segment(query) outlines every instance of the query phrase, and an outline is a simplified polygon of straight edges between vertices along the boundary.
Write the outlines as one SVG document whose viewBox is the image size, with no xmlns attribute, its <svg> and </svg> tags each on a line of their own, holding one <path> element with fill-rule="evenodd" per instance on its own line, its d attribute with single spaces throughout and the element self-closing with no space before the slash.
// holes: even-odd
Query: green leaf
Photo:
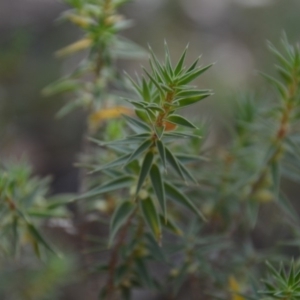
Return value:
<svg viewBox="0 0 300 300">
<path fill-rule="evenodd" d="M 143 77 L 142 81 L 143 91 L 143 98 L 146 102 L 150 102 L 151 98 L 149 87 L 145 79 Z"/>
<path fill-rule="evenodd" d="M 181 108 L 184 107 L 195 104 L 196 103 L 212 95 L 212 93 L 206 93 L 208 94 L 203 94 L 199 96 L 195 96 L 188 98 L 184 98 L 176 100 L 173 104 L 176 105 Z"/>
<path fill-rule="evenodd" d="M 150 116 L 145 108 L 141 109 L 136 109 L 135 111 L 136 115 L 140 118 L 139 119 L 143 120 L 141 121 L 146 123 L 146 124 L 150 122 L 151 120 Z"/>
<path fill-rule="evenodd" d="M 37 228 L 31 223 L 27 221 L 26 220 L 26 225 L 29 232 L 36 241 L 42 245 L 51 252 L 56 255 L 57 255 L 56 251 L 54 250 L 41 234 Z"/>
<path fill-rule="evenodd" d="M 269 50 L 272 52 L 281 64 L 282 65 L 287 69 L 290 70 L 292 69 L 292 66 L 288 61 L 275 47 L 272 43 L 268 41 L 267 43 L 268 45 Z"/>
<path fill-rule="evenodd" d="M 147 199 L 143 200 L 140 201 L 141 206 L 144 216 L 149 227 L 152 233 L 158 242 L 159 243 L 160 243 L 162 234 L 161 231 L 161 226 L 158 214 L 155 206 L 152 199 L 149 196 Z"/>
<path fill-rule="evenodd" d="M 128 185 L 132 182 L 133 178 L 134 177 L 130 176 L 126 175 L 105 183 L 99 187 L 95 188 L 88 192 L 75 198 L 75 200 L 85 199 L 88 198 L 100 195 L 101 194 L 117 190 L 123 188 L 128 187 Z"/>
<path fill-rule="evenodd" d="M 204 216 L 202 214 L 196 207 L 190 199 L 189 199 L 172 185 L 169 183 L 164 182 L 166 183 L 164 183 L 166 194 L 170 199 L 184 206 L 196 214 L 200 219 L 205 221 L 206 220 Z"/>
<path fill-rule="evenodd" d="M 147 242 L 147 247 L 149 251 L 151 256 L 152 256 L 158 261 L 166 262 L 167 260 L 167 259 L 164 253 L 162 248 L 158 245 L 157 241 L 154 239 L 152 234 L 146 233 L 145 235 Z"/>
<path fill-rule="evenodd" d="M 266 260 L 266 264 L 269 270 L 275 278 L 276 278 L 280 279 L 280 275 L 276 269 L 267 261 Z"/>
<path fill-rule="evenodd" d="M 151 128 L 145 123 L 138 120 L 127 115 L 123 115 L 125 114 L 121 115 L 130 123 L 135 126 L 136 126 L 145 131 L 151 131 Z"/>
<path fill-rule="evenodd" d="M 136 196 L 137 195 L 141 188 L 145 180 L 148 175 L 151 168 L 154 156 L 152 151 L 149 151 L 146 155 L 142 164 L 142 165 L 139 176 L 136 192 Z"/>
<path fill-rule="evenodd" d="M 164 91 L 165 90 L 167 92 L 172 92 L 170 93 L 174 92 L 174 90 L 168 86 L 164 84 L 160 84 L 160 85 Z"/>
<path fill-rule="evenodd" d="M 186 119 L 179 115 L 172 115 L 168 117 L 168 121 L 175 124 L 191 128 L 196 129 L 198 128 Z"/>
<path fill-rule="evenodd" d="M 283 68 L 281 66 L 275 65 L 275 67 L 277 71 L 286 83 L 288 84 L 292 83 L 293 79 L 293 78 L 291 73 L 287 71 Z"/>
<path fill-rule="evenodd" d="M 287 94 L 287 91 L 285 87 L 281 82 L 274 78 L 264 73 L 260 72 L 261 75 L 274 86 L 276 87 L 282 97 L 285 98 Z"/>
<path fill-rule="evenodd" d="M 166 60 L 166 68 L 167 70 L 171 77 L 173 74 L 173 70 L 170 57 L 171 57 L 170 54 L 168 46 L 166 41 L 164 41 L 164 44 L 166 57 L 165 62 Z"/>
<path fill-rule="evenodd" d="M 176 96 L 180 98 L 191 97 L 200 96 L 213 93 L 211 92 L 213 91 L 208 89 L 202 90 L 196 90 L 186 89 L 181 91 L 177 93 L 176 92 Z"/>
<path fill-rule="evenodd" d="M 124 201 L 117 207 L 112 217 L 110 225 L 109 245 L 110 247 L 116 235 L 122 226 L 128 221 L 134 210 L 135 206 L 132 202 L 128 201 Z"/>
<path fill-rule="evenodd" d="M 50 197 L 47 198 L 46 210 L 47 209 L 49 209 L 50 210 L 58 208 L 62 206 L 65 206 L 73 201 L 75 194 L 69 194 L 65 193 L 63 194 L 58 194 L 54 196 Z"/>
<path fill-rule="evenodd" d="M 126 76 L 130 81 L 132 85 L 133 89 L 134 88 L 138 95 L 143 96 L 143 93 L 141 89 L 138 85 L 130 76 L 127 72 L 124 72 Z"/>
<path fill-rule="evenodd" d="M 203 73 L 213 66 L 215 64 L 211 64 L 207 66 L 199 69 L 193 70 L 187 73 L 183 76 L 181 77 L 177 83 L 179 85 L 183 85 L 187 84 L 192 81 L 198 77 Z"/>
<path fill-rule="evenodd" d="M 131 154 L 127 154 L 109 163 L 103 165 L 94 169 L 94 170 L 88 173 L 92 174 L 98 172 L 105 169 L 114 168 L 123 165 L 130 158 Z"/>
<path fill-rule="evenodd" d="M 161 86 L 160 82 L 157 81 L 144 67 L 143 69 L 144 71 L 153 83 L 162 94 L 163 92 L 163 90 Z"/>
<path fill-rule="evenodd" d="M 152 103 L 148 105 L 147 105 L 146 109 L 148 109 L 160 112 L 164 112 L 164 110 L 156 104 Z"/>
<path fill-rule="evenodd" d="M 151 55 L 152 60 L 155 64 L 158 69 L 162 69 L 162 66 L 155 54 L 153 50 L 149 44 L 148 45 L 149 51 Z"/>
<path fill-rule="evenodd" d="M 188 69 L 186 72 L 187 73 L 188 73 L 194 70 L 196 67 L 201 57 L 201 54 L 192 64 Z"/>
<path fill-rule="evenodd" d="M 111 49 L 110 47 L 110 52 L 112 56 L 118 59 L 136 59 L 141 58 L 145 59 L 147 56 L 147 52 L 141 47 L 129 40 L 123 37 L 117 36 L 116 35 L 114 39 L 112 42 Z"/>
<path fill-rule="evenodd" d="M 177 75 L 182 71 L 184 62 L 185 60 L 186 55 L 188 48 L 188 46 L 187 46 L 184 51 L 178 62 L 176 67 L 175 68 L 175 72 L 174 70 L 175 75 Z"/>
<path fill-rule="evenodd" d="M 179 138 L 191 138 L 200 139 L 201 137 L 201 136 L 193 134 L 188 133 L 184 132 L 186 133 L 178 132 L 168 132 L 163 135 L 166 137 L 172 137 L 176 139 Z"/>
<path fill-rule="evenodd" d="M 71 112 L 79 108 L 80 107 L 84 107 L 85 105 L 85 103 L 81 101 L 77 100 L 74 101 L 70 102 L 69 102 L 62 107 L 56 114 L 56 116 L 58 119 L 62 118 Z"/>
<path fill-rule="evenodd" d="M 176 235 L 182 236 L 183 234 L 182 230 L 172 221 L 171 221 L 169 217 L 168 218 L 166 221 L 163 216 L 160 216 L 160 220 L 162 225 L 163 226 L 170 231 Z"/>
<path fill-rule="evenodd" d="M 62 80 L 55 82 L 43 89 L 42 94 L 47 97 L 63 93 L 73 91 L 79 88 L 80 86 L 79 82 L 69 79 L 64 79 L 66 80 Z"/>
<path fill-rule="evenodd" d="M 161 140 L 161 138 L 162 138 L 165 131 L 165 127 L 163 126 L 157 127 L 159 126 L 155 126 L 155 128 L 154 126 L 155 132 L 159 140 Z"/>
<path fill-rule="evenodd" d="M 177 159 L 177 161 L 185 177 L 196 184 L 198 184 L 198 182 L 195 178 L 189 171 L 190 170 L 187 170 L 185 166 Z"/>
<path fill-rule="evenodd" d="M 89 140 L 96 144 L 100 146 L 116 146 L 130 144 L 135 143 L 139 143 L 148 138 L 150 138 L 151 135 L 150 132 L 146 132 L 148 133 L 141 133 L 128 136 L 124 139 L 112 141 L 110 142 L 106 142 L 93 138 L 89 138 Z"/>
<path fill-rule="evenodd" d="M 156 140 L 156 144 L 159 154 L 160 157 L 164 167 L 166 170 L 166 154 L 164 145 L 161 140 Z"/>
<path fill-rule="evenodd" d="M 135 107 L 139 109 L 144 109 L 145 107 L 145 102 L 141 101 L 140 102 L 132 100 L 125 98 L 121 98 L 131 104 Z"/>
<path fill-rule="evenodd" d="M 27 211 L 27 213 L 29 216 L 41 218 L 67 218 L 69 215 L 66 211 L 62 210 L 47 210 L 35 209 L 31 209 Z"/>
<path fill-rule="evenodd" d="M 126 164 L 128 164 L 139 157 L 142 153 L 148 149 L 149 149 L 153 142 L 151 141 L 153 140 L 147 140 L 145 141 L 141 144 L 139 146 L 132 154 L 128 159 L 126 162 Z"/>
<path fill-rule="evenodd" d="M 179 161 L 183 163 L 192 163 L 204 161 L 209 161 L 209 158 L 201 155 L 192 155 L 181 153 L 176 153 L 176 156 Z"/>
<path fill-rule="evenodd" d="M 177 173 L 184 181 L 185 179 L 185 178 L 181 168 L 180 167 L 176 158 L 167 147 L 165 147 L 166 157 L 166 158 L 169 163 Z"/>
<path fill-rule="evenodd" d="M 153 188 L 162 209 L 165 220 L 166 220 L 167 217 L 166 212 L 166 203 L 164 187 L 160 171 L 157 165 L 155 164 L 153 164 L 150 171 L 150 176 Z"/>
</svg>

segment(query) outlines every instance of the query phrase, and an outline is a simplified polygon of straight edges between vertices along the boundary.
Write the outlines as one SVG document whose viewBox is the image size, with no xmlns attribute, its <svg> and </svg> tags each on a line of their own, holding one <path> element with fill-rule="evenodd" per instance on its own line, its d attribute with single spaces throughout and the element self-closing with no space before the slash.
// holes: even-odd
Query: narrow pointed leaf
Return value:
<svg viewBox="0 0 300 300">
<path fill-rule="evenodd" d="M 132 161 L 138 158 L 142 153 L 148 149 L 149 149 L 153 142 L 151 140 L 147 140 L 145 141 L 140 145 L 139 146 L 131 155 L 126 162 L 126 164 L 128 164 Z"/>
<path fill-rule="evenodd" d="M 56 251 L 55 251 L 45 239 L 36 227 L 31 223 L 27 221 L 26 220 L 26 225 L 29 232 L 32 236 L 38 243 L 42 245 L 51 252 L 57 255 Z"/>
<path fill-rule="evenodd" d="M 196 184 L 198 184 L 198 182 L 195 178 L 185 166 L 178 160 L 177 161 L 183 173 L 187 179 L 195 183 Z"/>
<path fill-rule="evenodd" d="M 187 98 L 177 99 L 179 100 L 174 101 L 174 105 L 176 105 L 181 108 L 184 107 L 195 104 L 196 103 L 212 95 L 212 93 L 206 93 L 208 94 L 203 94 L 199 96 L 195 96 Z"/>
<path fill-rule="evenodd" d="M 149 151 L 146 155 L 143 162 L 140 172 L 137 186 L 136 193 L 137 195 L 140 190 L 145 180 L 148 175 L 151 168 L 154 156 L 152 151 Z"/>
<path fill-rule="evenodd" d="M 136 143 L 140 143 L 141 141 L 146 139 L 150 137 L 150 132 L 148 133 L 141 133 L 133 135 L 127 136 L 125 139 L 117 140 L 110 142 L 106 142 L 92 138 L 89 138 L 89 140 L 100 146 L 120 145 L 122 145 Z"/>
<path fill-rule="evenodd" d="M 275 56 L 278 60 L 286 69 L 291 70 L 292 68 L 291 64 L 289 62 L 275 47 L 272 43 L 268 42 L 267 42 L 269 49 Z"/>
<path fill-rule="evenodd" d="M 189 199 L 172 185 L 169 183 L 165 183 L 164 185 L 165 187 L 166 195 L 172 200 L 184 206 L 196 214 L 201 220 L 205 220 L 205 218 L 202 214 L 196 207 L 190 199 Z"/>
<path fill-rule="evenodd" d="M 171 76 L 172 74 L 173 76 L 173 70 L 170 58 L 171 57 L 170 54 L 168 46 L 166 41 L 164 42 L 166 57 L 166 65 L 167 69 Z"/>
<path fill-rule="evenodd" d="M 146 233 L 147 247 L 149 249 L 150 253 L 150 255 L 154 257 L 155 259 L 159 261 L 166 262 L 167 260 L 167 259 L 164 253 L 162 248 L 160 247 L 159 246 L 157 242 L 154 238 L 152 234 L 148 233 Z"/>
<path fill-rule="evenodd" d="M 177 83 L 179 85 L 183 85 L 187 84 L 192 81 L 198 77 L 203 73 L 213 66 L 213 64 L 211 64 L 207 66 L 199 69 L 193 70 L 188 73 L 182 77 L 181 78 Z"/>
<path fill-rule="evenodd" d="M 51 96 L 67 92 L 70 92 L 80 88 L 80 83 L 77 81 L 69 79 L 64 79 L 66 80 L 61 80 L 53 83 L 48 86 L 42 90 L 42 94 L 45 96 Z"/>
<path fill-rule="evenodd" d="M 125 98 L 122 99 L 128 102 L 134 106 L 135 107 L 139 109 L 144 109 L 145 105 L 144 103 L 146 103 L 141 101 L 140 102 L 132 100 Z"/>
<path fill-rule="evenodd" d="M 176 158 L 167 147 L 165 147 L 166 157 L 166 158 L 168 162 L 181 178 L 185 180 L 185 178 L 181 168 L 180 167 Z"/>
<path fill-rule="evenodd" d="M 158 214 L 155 206 L 152 199 L 149 196 L 146 200 L 141 200 L 141 207 L 147 223 L 152 233 L 158 242 L 160 243 L 161 237 L 161 226 Z"/>
<path fill-rule="evenodd" d="M 175 124 L 191 128 L 196 129 L 198 128 L 186 119 L 179 115 L 172 115 L 168 117 L 168 121 Z"/>
<path fill-rule="evenodd" d="M 160 171 L 157 165 L 155 164 L 153 164 L 150 171 L 150 176 L 153 188 L 161 207 L 165 218 L 166 220 L 166 203 L 164 187 Z"/>
<path fill-rule="evenodd" d="M 156 143 L 156 144 L 159 154 L 160 157 L 164 167 L 166 170 L 166 156 L 165 149 L 164 145 L 161 140 L 157 140 Z"/>
<path fill-rule="evenodd" d="M 165 126 L 159 126 L 161 127 L 155 126 L 155 132 L 159 140 L 161 140 L 162 136 L 163 137 L 165 130 Z"/>
<path fill-rule="evenodd" d="M 122 165 L 130 158 L 131 154 L 127 154 L 123 156 L 109 163 L 108 163 L 96 168 L 92 171 L 89 173 L 93 173 L 98 172 L 105 169 L 114 168 Z"/>
<path fill-rule="evenodd" d="M 275 87 L 276 87 L 282 97 L 285 98 L 287 94 L 286 88 L 284 86 L 281 82 L 274 78 L 264 73 L 260 72 L 261 75 L 267 80 Z"/>
<path fill-rule="evenodd" d="M 194 90 L 186 89 L 188 90 L 183 90 L 177 93 L 176 95 L 181 98 L 186 97 L 191 97 L 200 96 L 212 93 L 212 90 L 207 89 L 203 90 Z"/>
<path fill-rule="evenodd" d="M 132 182 L 133 178 L 134 177 L 128 176 L 123 176 L 108 182 L 99 187 L 95 188 L 88 192 L 75 198 L 75 200 L 85 199 L 88 198 L 100 195 L 101 194 L 117 190 L 123 188 L 128 187 L 128 185 Z"/>
<path fill-rule="evenodd" d="M 151 128 L 145 123 L 138 120 L 127 115 L 123 115 L 124 118 L 129 122 L 143 130 L 147 131 L 151 131 Z"/>
<path fill-rule="evenodd" d="M 163 227 L 164 227 L 173 233 L 173 234 L 181 236 L 183 235 L 183 233 L 182 231 L 173 221 L 172 222 L 168 216 L 167 222 L 163 216 L 160 216 L 160 220 Z"/>
<path fill-rule="evenodd" d="M 201 57 L 201 54 L 192 64 L 188 69 L 186 72 L 187 73 L 188 73 L 194 70 L 196 67 Z"/>
<path fill-rule="evenodd" d="M 111 245 L 116 235 L 120 229 L 128 220 L 132 214 L 134 210 L 135 206 L 132 202 L 128 201 L 124 201 L 117 207 L 111 219 L 110 228 L 109 245 Z"/>
<path fill-rule="evenodd" d="M 174 72 L 176 76 L 177 75 L 182 71 L 182 70 L 186 55 L 188 47 L 187 46 L 183 53 L 180 59 L 179 60 Z"/>
<path fill-rule="evenodd" d="M 141 89 L 138 85 L 130 76 L 127 72 L 124 72 L 126 76 L 130 81 L 132 85 L 133 89 L 134 88 L 138 95 L 143 96 L 143 93 Z"/>
<path fill-rule="evenodd" d="M 147 102 L 151 101 L 150 100 L 150 91 L 147 83 L 145 79 L 143 77 L 142 81 L 143 85 L 143 99 Z"/>
<path fill-rule="evenodd" d="M 160 83 L 145 69 L 143 69 L 145 73 L 146 73 L 149 78 L 157 88 L 160 92 L 163 92 L 163 90 Z"/>
</svg>

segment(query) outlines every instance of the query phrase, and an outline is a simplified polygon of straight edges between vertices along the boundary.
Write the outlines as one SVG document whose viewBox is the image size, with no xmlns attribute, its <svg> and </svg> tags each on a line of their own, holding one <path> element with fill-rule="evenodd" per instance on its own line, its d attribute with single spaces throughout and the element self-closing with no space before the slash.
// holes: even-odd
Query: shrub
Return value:
<svg viewBox="0 0 300 300">
<path fill-rule="evenodd" d="M 46 88 L 43 94 L 72 93 L 59 113 L 60 117 L 79 107 L 87 111 L 89 141 L 84 148 L 86 156 L 81 163 L 89 171 L 82 178 L 85 191 L 65 201 L 39 203 L 40 185 L 30 179 L 28 174 L 21 180 L 33 193 L 29 206 L 15 206 L 23 200 L 22 186 L 11 170 L 0 179 L 0 195 L 3 214 L 8 212 L 10 222 L 4 224 L 13 230 L 9 235 L 3 235 L 6 244 L 16 249 L 16 231 L 19 220 L 31 233 L 31 241 L 37 253 L 40 245 L 51 252 L 49 244 L 28 216 L 56 217 L 55 210 L 69 202 L 76 202 L 78 214 L 74 215 L 82 224 L 91 218 L 102 221 L 110 233 L 97 238 L 95 246 L 108 246 L 108 255 L 92 257 L 93 271 L 101 273 L 103 278 L 99 299 L 131 298 L 135 289 L 154 290 L 169 299 L 177 299 L 183 296 L 187 299 L 299 299 L 299 273 L 296 262 L 289 263 L 289 273 L 283 265 L 279 272 L 268 264 L 272 278 L 261 286 L 256 277 L 265 276 L 264 260 L 278 260 L 278 255 L 284 252 L 280 249 L 261 251 L 255 247 L 252 237 L 260 207 L 274 210 L 288 233 L 297 241 L 298 218 L 281 185 L 283 177 L 299 181 L 299 139 L 297 133 L 299 114 L 300 49 L 290 45 L 284 35 L 282 41 L 283 55 L 271 42 L 268 47 L 277 60 L 276 69 L 280 79 L 261 74 L 276 88 L 271 101 L 263 101 L 249 95 L 237 101 L 230 142 L 216 149 L 205 149 L 204 139 L 207 135 L 207 126 L 198 122 L 194 124 L 184 113 L 183 108 L 195 106 L 213 93 L 210 89 L 199 89 L 191 84 L 213 65 L 198 67 L 199 57 L 191 66 L 186 66 L 185 59 L 188 52 L 186 47 L 177 63 L 172 62 L 168 47 L 165 42 L 165 60 L 161 62 L 150 47 L 149 68 L 143 68 L 143 74 L 133 79 L 127 74 L 121 75 L 115 66 L 115 60 L 146 54 L 140 47 L 120 36 L 119 32 L 132 24 L 117 13 L 118 9 L 128 0 L 68 0 L 71 9 L 62 16 L 82 29 L 84 38 L 57 52 L 58 57 L 85 50 L 87 54 L 75 71 Z M 81 232 L 79 239 L 86 239 L 90 232 Z M 277 227 L 278 220 L 273 217 L 272 224 Z M 86 249 L 84 240 L 81 251 Z"/>
</svg>

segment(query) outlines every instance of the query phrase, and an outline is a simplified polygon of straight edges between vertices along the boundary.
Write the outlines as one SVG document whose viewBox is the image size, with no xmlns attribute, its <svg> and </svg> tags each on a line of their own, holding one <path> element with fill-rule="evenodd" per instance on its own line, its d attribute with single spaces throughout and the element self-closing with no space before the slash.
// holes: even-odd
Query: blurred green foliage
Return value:
<svg viewBox="0 0 300 300">
<path fill-rule="evenodd" d="M 91 193 L 80 195 L 72 215 L 63 207 L 71 202 L 70 197 L 57 201 L 48 197 L 48 181 L 34 178 L 28 165 L 3 164 L 0 174 L 1 226 L 3 233 L 0 238 L 2 253 L 18 257 L 21 266 L 30 250 L 28 243 L 45 262 L 43 266 L 32 268 L 35 262 L 29 261 L 25 268 L 13 263 L 2 263 L 0 296 L 5 299 L 56 299 L 70 269 L 68 261 L 48 257 L 51 248 L 41 228 L 49 226 L 42 220 L 70 218 L 74 226 L 78 252 L 89 252 L 89 246 L 94 254 L 85 256 L 81 267 L 99 271 L 104 292 L 118 290 L 126 300 L 139 289 L 156 290 L 163 295 L 186 299 L 298 299 L 297 263 L 288 263 L 278 271 L 269 266 L 272 277 L 264 286 L 256 280 L 265 276 L 264 260 L 289 260 L 289 254 L 299 256 L 298 229 L 298 214 L 289 200 L 297 197 L 285 185 L 299 182 L 299 141 L 298 134 L 299 112 L 299 49 L 290 45 L 285 38 L 281 49 L 269 44 L 273 56 L 265 53 L 263 43 L 265 37 L 277 42 L 279 33 L 284 27 L 293 41 L 299 26 L 298 1 L 201 1 L 185 0 L 132 2 L 122 8 L 125 1 L 69 0 L 72 9 L 63 14 L 61 20 L 68 20 L 80 28 L 80 32 L 64 25 L 60 34 L 48 28 L 41 34 L 31 32 L 31 38 L 16 34 L 9 46 L 1 49 L 0 60 L 0 121 L 8 139 L 1 139 L 1 152 L 16 152 L 16 136 L 23 137 L 28 133 L 42 142 L 48 153 L 40 158 L 33 152 L 34 161 L 42 173 L 63 173 L 53 186 L 61 190 L 78 190 L 79 182 L 69 179 L 70 165 L 80 145 L 86 121 L 77 108 L 84 108 L 87 114 L 89 135 L 94 135 L 100 147 L 84 146 L 86 155 L 82 163 L 93 175 L 83 181 L 84 190 L 92 187 Z M 119 69 L 124 68 L 131 74 L 132 65 L 118 59 L 140 57 L 145 52 L 124 36 L 132 36 L 142 44 L 149 42 L 156 49 L 166 35 L 171 53 L 166 50 L 166 60 L 161 64 L 161 53 L 154 55 L 144 77 L 125 81 Z M 183 79 L 195 79 L 197 74 L 186 74 L 185 64 L 191 65 L 190 57 L 199 54 L 199 48 L 204 54 L 204 60 L 219 61 L 211 72 L 201 78 L 200 90 L 192 91 Z M 275 88 L 274 92 L 264 86 L 259 76 L 252 76 L 254 69 L 268 70 L 274 56 L 278 59 L 275 78 L 264 75 Z M 61 67 L 48 56 L 60 44 L 77 39 L 79 34 L 84 38 L 56 52 L 60 55 L 77 53 Z M 212 92 L 201 87 L 214 87 L 216 94 L 212 100 L 183 110 L 184 117 L 173 110 L 200 100 Z M 59 121 L 54 128 L 52 117 L 63 99 L 66 104 L 58 115 L 62 116 L 76 109 L 66 121 Z M 161 102 L 171 91 L 175 92 L 174 101 L 179 106 L 160 107 Z M 48 100 L 41 100 L 39 90 L 61 72 L 63 78 L 43 90 Z M 186 62 L 181 63 L 179 48 L 192 40 Z M 250 96 L 235 96 L 236 101 L 231 100 L 232 88 L 251 90 Z M 139 25 L 129 29 L 132 24 L 119 14 L 119 9 L 134 16 Z M 206 224 L 190 217 L 189 209 L 206 217 Z M 187 138 L 180 141 L 184 134 L 181 126 L 193 129 Z M 172 67 L 170 57 L 177 56 L 179 63 Z M 212 119 L 210 127 L 201 120 L 207 116 Z M 26 281 L 10 280 L 11 277 L 24 276 Z M 108 238 L 113 248 L 107 256 Z M 133 83 L 135 94 L 127 90 Z M 129 108 L 120 95 L 135 108 Z M 160 272 L 155 271 L 156 263 L 160 263 Z M 121 114 L 129 114 L 124 119 L 117 119 Z M 184 204 L 182 209 L 178 209 L 176 202 Z M 126 137 L 130 139 L 107 143 Z M 120 193 L 112 193 L 118 188 L 122 189 Z M 130 225 L 126 236 L 123 232 Z"/>
</svg>

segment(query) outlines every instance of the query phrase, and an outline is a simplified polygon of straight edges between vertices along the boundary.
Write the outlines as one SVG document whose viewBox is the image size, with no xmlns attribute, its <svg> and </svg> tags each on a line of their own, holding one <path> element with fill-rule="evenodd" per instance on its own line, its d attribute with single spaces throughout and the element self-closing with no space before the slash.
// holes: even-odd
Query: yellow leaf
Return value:
<svg viewBox="0 0 300 300">
<path fill-rule="evenodd" d="M 90 115 L 89 119 L 89 123 L 91 128 L 97 128 L 99 124 L 101 124 L 103 121 L 111 119 L 120 117 L 123 114 L 132 115 L 133 113 L 133 111 L 127 107 L 117 106 L 116 107 L 104 109 L 97 111 Z"/>
<path fill-rule="evenodd" d="M 93 22 L 90 18 L 89 18 L 73 14 L 69 14 L 68 16 L 67 14 L 67 19 L 74 24 L 82 28 L 86 28 L 94 23 Z"/>
<path fill-rule="evenodd" d="M 242 289 L 240 285 L 237 281 L 234 276 L 230 276 L 228 281 L 230 290 L 232 292 L 232 296 L 231 300 L 245 300 L 245 298 L 237 294 L 242 292 Z"/>
<path fill-rule="evenodd" d="M 265 203 L 272 202 L 274 198 L 273 194 L 268 190 L 266 189 L 262 189 L 255 193 L 254 197 L 256 201 L 260 202 L 261 203 Z"/>
<path fill-rule="evenodd" d="M 56 56 L 60 57 L 63 56 L 69 55 L 82 50 L 89 48 L 92 44 L 92 39 L 88 38 L 83 38 L 85 39 L 82 39 L 56 52 Z"/>
</svg>

